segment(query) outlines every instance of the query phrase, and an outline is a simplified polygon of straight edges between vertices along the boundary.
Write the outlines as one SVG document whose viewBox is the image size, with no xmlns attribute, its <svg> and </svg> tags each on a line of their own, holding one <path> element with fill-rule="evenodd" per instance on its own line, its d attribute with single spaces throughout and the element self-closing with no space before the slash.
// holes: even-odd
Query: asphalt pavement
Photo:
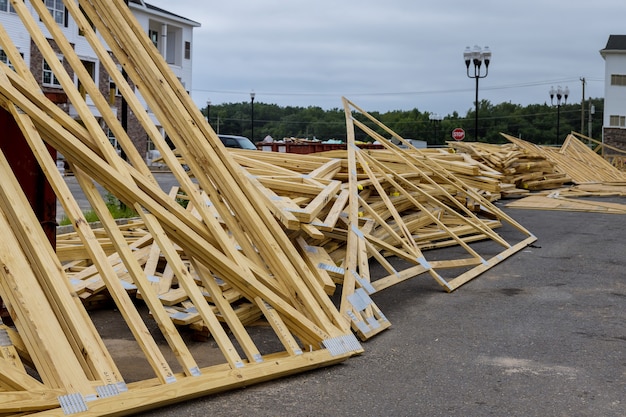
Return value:
<svg viewBox="0 0 626 417">
<path fill-rule="evenodd" d="M 549 417 L 625 417 L 626 412 L 626 219 L 623 215 L 505 209 L 518 221 L 538 237 L 538 241 L 450 294 L 443 292 L 437 283 L 426 277 L 407 281 L 373 295 L 373 299 L 392 323 L 392 327 L 363 344 L 366 353 L 338 365 L 164 408 L 143 415 L 150 416 L 391 416 L 469 417 L 494 416 Z"/>
</svg>

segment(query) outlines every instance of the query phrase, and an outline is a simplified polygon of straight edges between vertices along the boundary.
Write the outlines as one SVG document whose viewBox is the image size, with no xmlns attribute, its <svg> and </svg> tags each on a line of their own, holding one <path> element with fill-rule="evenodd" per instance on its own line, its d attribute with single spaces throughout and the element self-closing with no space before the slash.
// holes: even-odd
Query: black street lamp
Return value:
<svg viewBox="0 0 626 417">
<path fill-rule="evenodd" d="M 250 138 L 254 144 L 254 105 L 255 93 L 253 90 L 250 94 L 251 102 L 251 138 Z"/>
<path fill-rule="evenodd" d="M 475 141 L 478 141 L 478 109 L 479 105 L 478 98 L 479 78 L 485 78 L 488 74 L 488 69 L 492 54 L 488 46 L 481 49 L 479 46 L 475 45 L 473 49 L 468 46 L 463 53 L 467 71 L 467 76 L 470 78 L 474 78 L 476 86 L 475 91 Z M 485 66 L 485 73 L 481 75 L 481 67 L 484 60 Z M 474 69 L 473 75 L 470 75 L 470 63 L 473 63 Z"/>
<path fill-rule="evenodd" d="M 559 142 L 560 134 L 560 115 L 561 99 L 564 98 L 564 104 L 566 104 L 569 94 L 569 90 L 567 86 L 563 90 L 561 86 L 558 86 L 556 90 L 552 86 L 549 92 L 551 100 L 551 105 L 554 105 L 553 100 L 556 95 L 557 102 L 557 119 L 556 140 L 556 144 L 560 143 Z"/>
<path fill-rule="evenodd" d="M 442 118 L 439 114 L 433 113 L 429 114 L 429 119 L 432 125 L 434 125 L 434 144 L 438 144 L 438 133 L 439 127 L 441 123 Z"/>
</svg>

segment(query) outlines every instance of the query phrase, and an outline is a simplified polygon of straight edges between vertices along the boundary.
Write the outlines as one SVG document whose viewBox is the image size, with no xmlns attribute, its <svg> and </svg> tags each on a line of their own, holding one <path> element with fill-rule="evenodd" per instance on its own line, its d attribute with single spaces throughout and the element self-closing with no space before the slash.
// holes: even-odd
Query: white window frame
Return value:
<svg viewBox="0 0 626 417">
<path fill-rule="evenodd" d="M 10 61 L 7 54 L 6 53 L 1 47 L 0 50 L 0 62 L 2 62 L 12 69 L 15 70 L 14 66 L 13 65 Z"/>
<path fill-rule="evenodd" d="M 15 14 L 17 12 L 16 11 L 10 3 L 10 1 L 8 0 L 0 0 L 0 12 L 6 12 Z"/>
<path fill-rule="evenodd" d="M 45 0 L 45 4 L 47 8 L 53 17 L 56 23 L 63 26 L 67 26 L 66 15 L 66 10 L 62 0 Z"/>
<path fill-rule="evenodd" d="M 58 88 L 62 88 L 60 81 L 58 79 L 45 59 L 43 59 L 42 66 L 42 85 L 44 86 Z M 59 59 L 63 64 L 63 57 L 60 55 Z M 46 76 L 50 77 L 49 78 L 49 82 L 46 82 Z"/>
<path fill-rule="evenodd" d="M 609 120 L 609 125 L 612 127 L 618 127 L 622 128 L 626 127 L 626 116 L 620 115 L 610 115 Z"/>
<path fill-rule="evenodd" d="M 614 86 L 626 86 L 626 75 L 622 74 L 612 74 L 611 77 L 611 85 Z"/>
</svg>

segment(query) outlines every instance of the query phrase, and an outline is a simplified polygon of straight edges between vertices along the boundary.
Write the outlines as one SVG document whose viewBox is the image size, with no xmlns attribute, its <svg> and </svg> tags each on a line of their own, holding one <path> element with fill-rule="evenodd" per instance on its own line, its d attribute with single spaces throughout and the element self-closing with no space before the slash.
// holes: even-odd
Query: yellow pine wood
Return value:
<svg viewBox="0 0 626 417">
<path fill-rule="evenodd" d="M 72 125 L 68 131 L 76 134 L 86 141 L 81 144 L 75 142 L 69 145 L 70 152 L 66 153 L 72 156 L 78 166 L 84 168 L 92 178 L 102 178 L 112 174 L 124 177 L 126 172 L 119 164 L 112 170 L 98 159 L 101 151 L 94 146 L 96 142 L 88 135 L 86 130 Z M 105 182 L 112 189 L 121 191 L 121 197 L 127 201 L 135 201 L 140 200 L 154 211 L 158 211 L 161 219 L 165 217 L 164 210 L 157 205 L 166 200 L 150 186 L 140 174 L 131 170 L 134 181 L 141 180 L 139 186 L 132 184 L 122 186 L 121 181 L 116 179 L 109 179 Z M 66 132 L 64 128 L 49 125 L 42 111 L 26 104 L 36 95 L 21 86 L 19 80 L 13 79 L 14 85 L 1 91 L 4 96 L 5 103 L 14 101 L 25 107 L 35 116 L 37 125 L 46 135 L 51 134 L 57 144 L 65 144 L 62 138 Z M 301 315 L 268 291 L 267 297 L 281 312 L 294 328 L 302 326 L 306 327 L 304 334 L 308 334 L 311 341 L 317 341 L 315 335 L 326 337 L 314 325 L 309 326 L 307 321 Z M 183 222 L 180 218 L 167 224 L 170 231 L 177 230 L 175 226 L 183 225 L 184 232 L 189 232 L 189 222 Z M 218 266 L 227 276 L 236 275 L 236 269 L 224 265 L 229 263 L 222 258 L 221 263 L 217 262 Z M 207 251 L 197 248 L 202 243 L 206 243 L 206 237 L 202 242 L 190 246 L 200 255 L 206 255 Z M 190 233 L 190 236 L 184 236 L 180 242 L 188 245 L 198 234 Z M 58 115 L 50 108 L 46 108 L 45 113 Z M 221 257 L 209 249 L 210 256 Z M 39 100 L 39 104 L 43 110 L 45 104 Z M 21 89 L 19 93 L 15 90 L 17 84 Z M 257 292 L 263 296 L 264 288 Z M 55 118 L 55 121 L 63 120 L 63 117 Z M 319 293 L 319 289 L 314 287 L 313 291 Z M 117 160 L 110 160 L 113 164 L 117 164 Z M 313 314 L 320 314 L 313 308 Z M 122 240 L 113 239 L 115 243 Z M 206 234 L 200 233 L 200 235 L 208 236 Z M 239 281 L 240 285 L 245 281 Z M 4 95 L 8 92 L 9 96 Z"/>
<path fill-rule="evenodd" d="M 16 348 L 11 344 L 9 344 L 0 346 L 0 357 L 4 360 L 2 366 L 11 366 L 20 371 L 26 372 L 24 365 L 21 360 L 18 352 Z"/>
<path fill-rule="evenodd" d="M 323 220 L 325 227 L 331 228 L 335 226 L 340 216 L 346 207 L 350 194 L 349 189 L 344 187 L 341 191 L 337 196 L 332 205 L 331 209 Z"/>
<path fill-rule="evenodd" d="M 16 366 L 16 362 L 19 361 L 19 358 L 13 358 L 5 356 L 7 346 L 3 346 L 0 350 L 2 349 L 0 361 L 0 382 L 7 391 L 19 391 L 23 390 L 28 391 L 38 390 L 42 391 L 47 389 L 44 384 L 28 374 L 23 366 Z M 13 356 L 16 354 L 12 351 L 9 356 Z"/>
<path fill-rule="evenodd" d="M 200 397 L 271 380 L 278 375 L 285 376 L 339 363 L 346 360 L 350 355 L 339 355 L 333 358 L 327 350 L 318 350 L 295 356 L 283 354 L 269 355 L 266 361 L 242 368 L 235 371 L 223 366 L 218 366 L 201 369 L 202 375 L 194 378 L 184 378 L 177 374 L 177 382 L 166 385 L 153 384 L 148 381 L 135 384 L 129 384 L 130 388 L 128 392 L 112 397 L 99 399 L 88 403 L 89 410 L 81 413 L 81 417 L 93 417 L 111 415 L 134 414 Z M 39 413 L 34 413 L 32 417 L 66 417 L 61 407 Z"/>
<path fill-rule="evenodd" d="M 68 97 L 80 115 L 82 122 L 90 133 L 94 141 L 109 163 L 120 163 L 121 160 L 105 135 L 103 130 L 96 120 L 77 88 L 73 80 L 65 70 L 63 64 L 58 58 L 57 54 L 52 48 L 49 42 L 40 30 L 36 22 L 27 9 L 24 2 L 14 1 L 12 4 L 37 47 L 61 84 L 64 92 Z M 68 61 L 71 66 L 91 92 L 96 91 L 92 98 L 97 103 L 99 98 L 103 100 L 93 81 L 65 38 L 60 32 L 60 28 L 47 10 L 43 3 L 35 3 L 31 5 L 39 12 L 39 18 L 44 22 L 55 39 L 57 44 L 64 54 L 63 59 Z M 110 106 L 105 101 L 107 109 Z"/>
<path fill-rule="evenodd" d="M 217 138 L 178 81 L 171 73 L 160 55 L 149 41 L 130 13 L 122 8 L 114 8 L 112 3 L 106 5 L 99 1 L 93 1 L 103 8 L 108 7 L 108 12 L 126 21 L 137 36 L 129 40 L 131 44 L 143 43 L 146 51 L 150 56 L 152 65 L 143 68 L 149 71 L 159 67 L 161 71 L 159 78 L 166 80 L 175 96 L 170 96 L 166 103 L 173 112 L 184 108 L 188 111 L 185 115 L 192 118 L 193 123 L 187 125 L 187 132 L 200 138 L 211 139 L 213 152 L 208 150 L 208 141 L 202 140 L 187 143 L 188 146 L 196 146 L 194 157 L 211 159 L 214 166 L 223 167 L 209 171 L 223 187 L 220 191 L 226 195 L 230 194 L 232 208 L 237 209 L 241 223 L 247 225 L 249 232 L 257 243 L 257 249 L 263 252 L 263 257 L 295 291 L 291 294 L 297 304 L 302 304 L 322 326 L 335 335 L 341 334 L 333 324 L 340 325 L 342 321 L 328 299 L 319 286 L 314 286 L 314 278 L 304 262 L 297 256 L 297 252 L 291 243 L 281 231 L 271 214 L 259 199 L 256 189 L 245 185 L 241 187 L 229 185 L 233 179 L 246 183 L 241 170 L 232 162 L 228 153 Z M 273 229 L 269 232 L 251 226 L 260 224 Z M 154 97 L 165 95 L 169 90 L 159 88 Z M 219 154 L 219 160 L 212 158 L 214 150 Z M 320 304 L 326 315 L 318 313 Z M 180 99 L 180 106 L 170 104 Z M 113 25 L 117 22 L 112 18 L 109 23 Z M 209 190 L 208 186 L 202 185 L 202 189 Z M 200 129 L 199 133 L 192 133 L 196 129 Z M 198 176 L 201 183 L 204 177 Z M 172 119 L 178 119 L 174 113 Z"/>
<path fill-rule="evenodd" d="M 155 217 L 147 213 L 142 213 L 142 217 L 147 226 L 175 274 L 178 280 L 179 285 L 183 288 L 187 295 L 194 305 L 213 336 L 220 349 L 228 361 L 232 368 L 236 368 L 242 366 L 242 361 L 234 346 L 226 334 L 224 330 L 205 300 L 199 288 L 183 263 L 168 237 Z"/>
<path fill-rule="evenodd" d="M 26 62 L 24 61 L 20 52 L 15 46 L 11 40 L 3 25 L 0 25 L 0 46 L 7 56 L 15 71 L 25 83 L 29 83 L 33 88 L 39 88 L 39 86 Z"/>
<path fill-rule="evenodd" d="M 144 161 L 115 114 L 111 110 L 111 106 L 106 98 L 102 94 L 91 76 L 86 70 L 71 44 L 67 41 L 60 28 L 43 3 L 34 3 L 32 5 L 52 35 L 63 54 L 64 60 L 67 60 L 89 96 L 122 147 L 127 159 L 145 176 L 156 183 Z M 123 163 L 106 137 L 102 128 L 98 129 L 99 124 L 95 119 L 78 90 L 73 88 L 70 96 L 78 101 L 71 100 L 81 115 L 81 121 L 85 123 L 97 142 L 103 153 L 113 165 Z M 68 87 L 64 85 L 64 92 L 68 93 Z"/>
<path fill-rule="evenodd" d="M 346 101 L 343 101 L 347 131 L 347 148 L 348 188 L 347 222 L 347 226 L 352 228 L 347 231 L 347 248 L 343 262 L 344 274 L 342 284 L 342 289 L 339 309 L 342 317 L 349 322 L 348 313 L 352 308 L 348 298 L 351 295 L 356 291 L 356 280 L 353 273 L 357 273 L 358 261 L 358 241 L 363 238 L 358 230 L 359 216 L 357 161 L 355 150 L 355 135 L 353 119 Z"/>
<path fill-rule="evenodd" d="M 63 388 L 70 392 L 79 392 L 85 395 L 93 395 L 95 392 L 85 374 L 68 340 L 63 337 L 64 331 L 60 323 L 55 319 L 57 315 L 49 303 L 34 274 L 25 255 L 21 250 L 21 245 L 13 233 L 6 217 L 0 214 L 0 230 L 3 230 L 3 239 L 0 239 L 0 251 L 1 275 L 2 299 L 11 305 L 16 313 L 15 323 L 45 384 L 51 388 Z M 0 189 L 4 190 L 5 184 L 11 177 L 2 175 Z"/>
<path fill-rule="evenodd" d="M 255 257 L 258 256 L 253 248 L 248 244 L 248 238 L 244 236 L 239 233 L 237 239 L 240 244 L 244 246 L 245 251 L 247 247 L 246 253 Z M 237 260 L 238 255 L 234 252 L 230 252 L 230 253 L 240 265 L 244 265 L 247 263 L 240 261 L 242 260 Z M 171 126 L 168 121 L 173 118 L 164 115 L 161 119 L 166 121 L 163 123 L 167 126 Z M 232 248 L 228 246 L 229 242 L 226 242 L 222 248 L 227 252 L 232 251 Z M 184 130 L 186 126 L 180 126 L 180 128 L 171 127 L 171 131 L 177 132 L 182 129 Z M 240 227 L 238 227 L 230 230 L 237 234 Z M 151 107 L 157 108 L 157 111 L 162 108 L 157 104 Z M 171 102 L 164 104 L 168 107 L 171 107 Z M 229 215 L 221 217 L 227 219 L 231 216 Z M 210 225 L 211 219 L 204 219 L 208 221 Z M 218 201 L 213 201 L 214 205 L 218 203 Z M 229 189 L 230 187 L 226 185 L 225 189 Z M 200 207 L 202 205 L 198 204 L 196 205 Z M 153 68 L 149 66 L 152 71 Z M 139 80 L 138 83 L 142 83 Z M 107 37 L 106 33 L 104 36 Z"/>
<path fill-rule="evenodd" d="M 0 392 L 0 415 L 25 415 L 22 413 L 27 413 L 38 412 L 44 410 L 49 410 L 58 409 L 59 405 L 59 397 L 69 394 L 67 391 L 60 389 L 43 389 L 37 390 L 33 389 L 28 391 L 20 391 Z"/>
<path fill-rule="evenodd" d="M 82 11 L 78 9 L 76 5 L 72 3 L 66 6 L 72 15 L 79 23 L 84 30 L 92 46 L 116 83 L 122 94 L 128 101 L 130 106 L 134 111 L 142 125 L 158 148 L 161 152 L 162 156 L 191 199 L 196 202 L 196 207 L 203 207 L 202 198 L 198 193 L 197 187 L 190 180 L 190 179 L 177 161 L 175 155 L 170 149 L 145 112 L 142 105 L 137 99 L 133 91 L 117 69 L 116 65 L 110 57 L 108 51 L 104 50 L 90 24 L 84 17 Z M 212 224 L 211 213 L 198 208 L 200 215 L 207 223 Z M 101 34 L 110 41 L 109 42 L 113 41 L 108 31 L 105 31 Z M 90 5 L 83 3 L 84 10 L 89 10 Z"/>
<path fill-rule="evenodd" d="M 5 331 L 10 339 L 12 346 L 15 350 L 19 356 L 21 361 L 31 367 L 34 367 L 28 351 L 19 333 L 14 329 L 3 324 L 0 324 L 0 330 Z M 6 299 L 2 301 L 6 303 Z"/>
<path fill-rule="evenodd" d="M 460 275 L 449 281 L 445 291 L 451 292 L 473 279 L 483 272 L 489 269 L 523 249 L 537 240 L 537 237 L 531 235 L 525 239 L 499 253 L 499 254 L 487 260 L 487 262 L 479 265 L 472 269 Z"/>
<path fill-rule="evenodd" d="M 333 295 L 335 291 L 336 286 L 329 274 L 326 270 L 320 267 L 321 263 L 332 267 L 336 266 L 328 254 L 322 247 L 312 246 L 308 244 L 302 237 L 296 239 L 301 254 L 314 272 L 320 283 L 328 295 Z"/>
<path fill-rule="evenodd" d="M 69 188 L 57 169 L 55 161 L 51 158 L 49 152 L 28 116 L 20 113 L 14 108 L 13 115 L 47 179 L 68 214 L 73 219 L 75 227 L 81 237 L 90 257 L 99 269 L 101 275 L 116 279 L 115 273 L 110 267 L 106 256 L 98 244 L 78 205 L 72 197 Z M 90 364 L 90 369 L 97 378 L 109 384 L 123 381 L 120 373 L 94 327 L 83 310 L 79 310 L 82 314 L 82 323 L 70 328 L 84 339 L 84 344 L 81 348 L 81 354 Z M 60 294 L 64 289 L 60 287 Z"/>
<path fill-rule="evenodd" d="M 262 360 L 261 354 L 249 334 L 246 330 L 240 318 L 224 295 L 220 287 L 215 280 L 209 269 L 202 265 L 192 261 L 198 272 L 205 287 L 211 295 L 211 298 L 226 323 L 227 323 L 229 330 L 233 332 L 244 352 L 250 362 Z M 214 334 L 212 329 L 210 333 Z"/>
<path fill-rule="evenodd" d="M 104 227 L 108 232 L 135 284 L 142 293 L 142 297 L 148 306 L 159 325 L 159 327 L 185 372 L 191 375 L 198 367 L 189 350 L 163 308 L 143 271 L 133 255 L 111 216 L 101 196 L 91 180 L 79 169 L 74 169 L 76 177 L 91 205 L 98 215 Z M 142 322 L 136 321 L 137 315 L 125 317 L 136 339 L 158 378 L 164 383 L 171 382 L 173 371 L 151 337 L 145 337 L 146 334 L 138 330 L 146 325 Z M 141 207 L 135 205 L 135 211 L 140 211 Z"/>
<path fill-rule="evenodd" d="M 256 297 L 254 301 L 261 310 L 266 319 L 289 354 L 296 357 L 302 354 L 302 350 L 298 343 L 290 332 L 288 328 L 277 313 L 270 305 L 265 303 L 261 298 Z"/>
<path fill-rule="evenodd" d="M 78 299 L 71 294 L 71 288 L 60 264 L 56 258 L 47 238 L 41 229 L 32 225 L 39 224 L 15 179 L 10 171 L 5 174 L 7 179 L 3 191 L 4 195 L 2 207 L 5 214 L 9 217 L 24 252 L 32 264 L 34 273 L 39 279 L 39 283 L 44 291 L 69 342 L 73 347 L 88 377 L 97 378 L 97 375 L 91 373 L 103 359 L 101 347 L 95 334 L 95 330 L 91 324 L 83 307 Z M 105 379 L 115 378 L 112 372 Z M 14 182 L 9 182 L 12 177 Z"/>
<path fill-rule="evenodd" d="M 228 276 L 232 275 L 238 278 L 244 277 L 246 274 L 239 272 L 239 267 L 226 259 L 219 253 L 211 250 L 210 245 L 195 232 L 202 232 L 202 227 L 191 229 L 186 225 L 193 222 L 193 218 L 184 214 L 180 216 L 171 216 L 183 209 L 169 199 L 160 198 L 156 201 L 150 197 L 161 197 L 162 193 L 149 183 L 143 183 L 141 189 L 126 181 L 121 181 L 113 170 L 103 162 L 88 148 L 71 136 L 56 124 L 56 119 L 51 119 L 47 117 L 19 92 L 12 86 L 0 83 L 0 89 L 6 101 L 20 103 L 20 107 L 27 110 L 35 119 L 40 127 L 50 135 L 45 137 L 58 149 L 62 150 L 65 156 L 79 162 L 102 182 L 108 185 L 112 189 L 121 190 L 120 194 L 128 201 L 138 200 L 148 207 L 153 213 L 158 212 L 167 226 L 177 231 L 177 236 L 189 240 L 188 244 L 196 249 L 200 258 L 211 262 L 214 267 L 217 265 L 221 271 L 225 268 Z M 151 195 L 144 194 L 144 189 Z M 36 98 L 34 94 L 28 97 Z M 205 244 L 198 244 L 201 240 Z"/>
</svg>

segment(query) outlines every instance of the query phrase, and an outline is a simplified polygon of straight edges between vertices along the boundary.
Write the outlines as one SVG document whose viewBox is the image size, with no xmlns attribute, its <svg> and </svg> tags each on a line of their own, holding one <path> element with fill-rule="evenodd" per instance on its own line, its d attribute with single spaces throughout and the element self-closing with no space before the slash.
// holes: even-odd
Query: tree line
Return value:
<svg viewBox="0 0 626 417">
<path fill-rule="evenodd" d="M 314 106 L 305 107 L 281 106 L 259 102 L 242 102 L 207 106 L 202 111 L 217 133 L 246 136 L 256 142 L 261 141 L 268 135 L 277 140 L 292 137 L 325 140 L 347 140 L 344 110 L 338 108 L 327 110 Z M 501 132 L 538 144 L 560 144 L 571 131 L 588 135 L 589 112 L 590 104 L 594 106 L 596 112 L 592 116 L 591 137 L 601 136 L 604 99 L 598 98 L 585 101 L 585 114 L 581 114 L 581 103 L 561 104 L 560 109 L 547 103 L 524 106 L 507 102 L 494 105 L 487 100 L 479 101 L 478 141 L 492 143 L 504 143 Z M 433 113 L 415 108 L 410 110 L 398 110 L 381 113 L 375 111 L 370 114 L 404 138 L 426 141 L 429 146 L 443 145 L 452 139 L 451 132 L 456 128 L 464 129 L 467 140 L 475 140 L 475 110 L 471 109 L 463 116 L 457 112 L 441 117 L 434 117 Z M 372 140 L 357 129 L 356 140 L 367 141 Z M 370 127 L 385 136 L 379 127 L 367 122 Z M 584 118 L 584 131 L 581 133 L 581 118 Z M 360 115 L 356 114 L 357 119 L 365 121 Z"/>
</svg>

